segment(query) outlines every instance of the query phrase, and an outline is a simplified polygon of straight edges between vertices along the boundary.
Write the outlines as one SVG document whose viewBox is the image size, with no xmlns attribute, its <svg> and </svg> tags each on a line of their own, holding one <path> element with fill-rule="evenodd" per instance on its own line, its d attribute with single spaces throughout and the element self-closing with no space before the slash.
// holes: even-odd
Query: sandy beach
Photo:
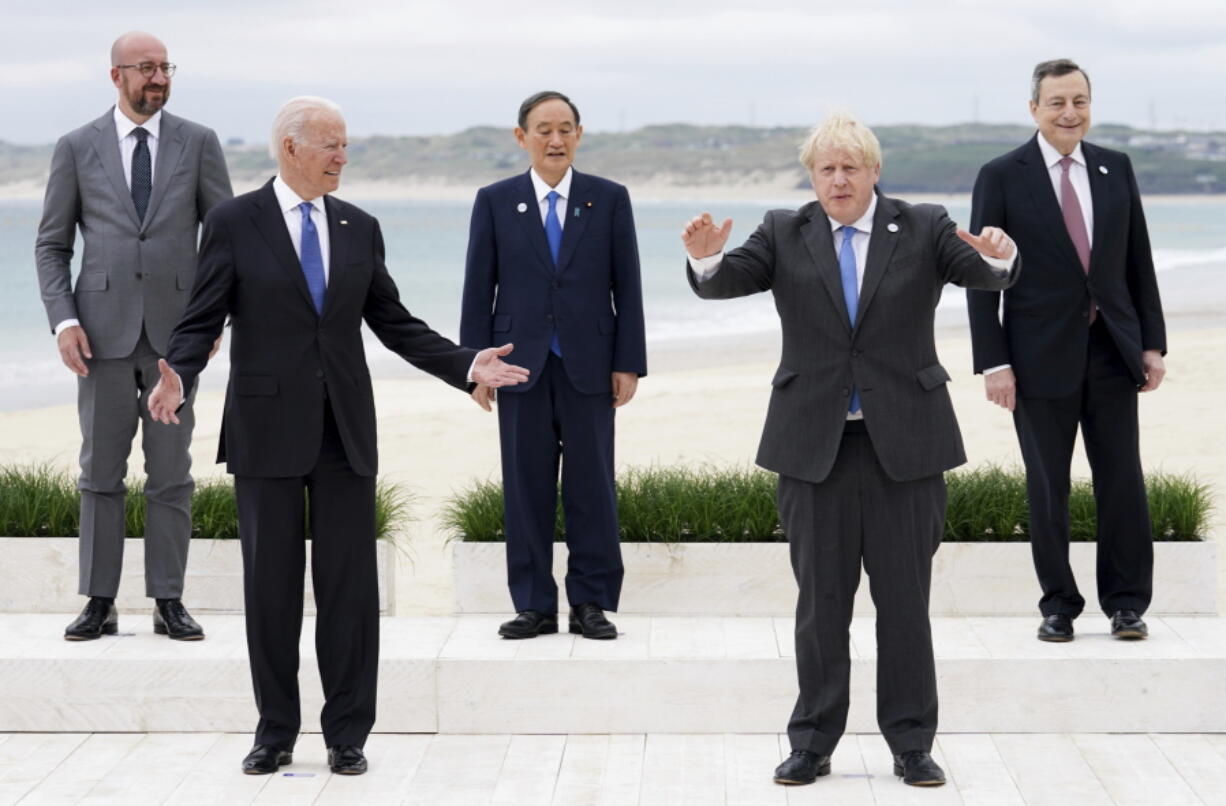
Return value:
<svg viewBox="0 0 1226 806">
<path fill-rule="evenodd" d="M 453 610 L 448 538 L 437 517 L 447 497 L 475 480 L 500 477 L 496 418 L 474 406 L 463 394 L 406 366 L 397 377 L 376 380 L 382 476 L 408 488 L 415 495 L 414 519 L 403 536 L 395 607 L 398 615 L 446 614 Z M 655 345 L 649 356 L 650 375 L 641 381 L 636 399 L 618 413 L 617 464 L 747 465 L 753 460 L 778 353 L 778 337 L 772 333 L 696 346 L 692 343 Z M 1141 396 L 1140 411 L 1143 466 L 1149 471 L 1190 472 L 1222 494 L 1226 487 L 1226 428 L 1222 428 L 1221 401 L 1226 394 L 1226 375 L 1211 370 L 1226 349 L 1226 328 L 1180 327 L 1180 318 L 1172 316 L 1167 381 L 1159 391 Z M 957 327 L 940 332 L 938 351 L 953 379 L 950 388 L 971 463 L 1021 464 L 1010 415 L 983 400 L 982 379 L 972 374 L 969 342 Z M 71 378 L 64 379 L 65 405 L 0 414 L 0 463 L 48 462 L 75 473 L 79 442 Z M 192 447 L 194 474 L 199 478 L 223 473 L 214 462 L 225 378 L 207 375 L 197 405 L 197 427 Z M 1219 506 L 1209 532 L 1216 540 L 1226 533 L 1226 507 Z M 1218 601 L 1226 601 L 1226 557 L 1219 554 Z M 1077 450 L 1073 474 L 1089 476 L 1083 452 Z"/>
</svg>

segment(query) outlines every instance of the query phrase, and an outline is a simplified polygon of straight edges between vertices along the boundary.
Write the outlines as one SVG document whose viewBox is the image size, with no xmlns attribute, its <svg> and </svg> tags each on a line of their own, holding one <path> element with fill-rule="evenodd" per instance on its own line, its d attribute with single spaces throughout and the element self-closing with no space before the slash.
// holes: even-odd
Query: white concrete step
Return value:
<svg viewBox="0 0 1226 806">
<path fill-rule="evenodd" d="M 589 641 L 565 633 L 524 641 L 503 641 L 495 635 L 501 616 L 383 619 L 378 731 L 462 733 L 685 733 L 778 732 L 787 719 L 796 691 L 790 618 L 688 618 L 615 616 L 622 634 L 617 641 Z M 1078 639 L 1069 644 L 1045 644 L 1033 639 L 1037 618 L 933 618 L 941 701 L 941 730 L 952 732 L 1226 732 L 1226 619 L 1151 616 L 1147 642 L 1111 640 L 1104 618 L 1087 615 L 1078 621 Z M 63 615 L 0 615 L 0 731 L 249 731 L 256 721 L 241 616 L 214 616 L 203 619 L 207 640 L 180 644 L 152 634 L 149 617 L 121 613 L 120 636 L 79 643 L 62 640 Z M 875 642 L 872 618 L 857 618 L 852 627 L 853 676 L 850 732 L 875 732 Z M 306 619 L 301 646 L 305 730 L 317 730 L 321 698 L 313 646 L 314 619 Z"/>
</svg>

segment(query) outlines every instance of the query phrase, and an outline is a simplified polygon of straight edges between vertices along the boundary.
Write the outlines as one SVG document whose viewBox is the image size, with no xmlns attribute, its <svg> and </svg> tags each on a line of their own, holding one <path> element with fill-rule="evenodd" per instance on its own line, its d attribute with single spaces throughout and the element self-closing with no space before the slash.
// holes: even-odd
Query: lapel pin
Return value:
<svg viewBox="0 0 1226 806">
<path fill-rule="evenodd" d="M 580 217 L 581 209 L 581 208 L 576 207 L 574 210 L 573 217 L 577 218 Z"/>
<path fill-rule="evenodd" d="M 895 223 L 892 222 L 887 225 L 887 230 L 892 233 L 895 233 L 899 231 L 899 226 Z"/>
<path fill-rule="evenodd" d="M 589 201 L 585 203 L 585 206 L 588 208 L 592 208 L 593 205 L 591 201 Z"/>
<path fill-rule="evenodd" d="M 518 213 L 525 213 L 527 209 L 527 204 L 522 202 L 517 205 L 516 209 Z"/>
<path fill-rule="evenodd" d="M 1103 175 L 1107 175 L 1109 173 L 1108 168 L 1104 165 L 1100 165 L 1099 170 Z"/>
<path fill-rule="evenodd" d="M 348 225 L 348 221 L 343 219 L 339 221 L 339 224 L 343 226 Z"/>
</svg>

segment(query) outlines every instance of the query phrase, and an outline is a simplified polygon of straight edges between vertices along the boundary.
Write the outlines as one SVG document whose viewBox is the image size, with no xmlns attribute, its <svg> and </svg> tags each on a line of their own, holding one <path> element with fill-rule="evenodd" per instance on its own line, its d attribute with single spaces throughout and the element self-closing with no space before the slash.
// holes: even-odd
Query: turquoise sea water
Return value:
<svg viewBox="0 0 1226 806">
<path fill-rule="evenodd" d="M 686 219 L 707 208 L 716 216 L 735 219 L 731 243 L 740 243 L 760 221 L 764 211 L 782 205 L 764 200 L 738 203 L 636 202 L 635 215 L 642 264 L 649 344 L 678 344 L 723 335 L 768 331 L 776 326 L 775 310 L 768 295 L 716 304 L 696 299 L 685 282 L 679 233 Z M 72 402 L 75 384 L 56 354 L 37 287 L 33 251 L 41 204 L 35 201 L 0 201 L 0 411 Z M 451 338 L 457 334 L 470 204 L 456 201 L 370 201 L 351 199 L 380 219 L 387 246 L 387 263 L 408 308 Z M 1226 200 L 1188 198 L 1151 200 L 1146 207 L 1164 301 L 1169 314 L 1184 314 L 1198 326 L 1226 323 Z M 939 322 L 953 326 L 964 319 L 962 291 L 951 288 L 942 303 Z M 403 371 L 403 362 L 379 348 L 369 350 L 375 375 Z M 969 219 L 969 200 L 962 196 L 946 203 L 952 218 L 963 224 Z"/>
</svg>

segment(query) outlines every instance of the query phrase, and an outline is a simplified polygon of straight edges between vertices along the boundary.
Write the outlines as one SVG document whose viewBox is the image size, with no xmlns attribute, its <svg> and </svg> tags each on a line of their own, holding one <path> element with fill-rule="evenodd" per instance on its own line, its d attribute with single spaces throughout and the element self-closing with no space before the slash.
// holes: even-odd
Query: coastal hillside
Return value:
<svg viewBox="0 0 1226 806">
<path fill-rule="evenodd" d="M 804 128 L 673 125 L 652 125 L 629 132 L 591 132 L 584 137 L 579 163 L 581 168 L 628 184 L 697 189 L 720 186 L 806 188 L 809 180 L 796 161 L 797 145 L 806 136 Z M 507 129 L 481 126 L 450 135 L 355 137 L 350 146 L 350 164 L 346 171 L 348 179 L 372 183 L 476 186 L 527 168 L 527 159 Z M 980 165 L 1024 142 L 1034 131 L 1028 126 L 981 124 L 945 126 L 896 125 L 875 127 L 884 149 L 883 187 L 892 192 L 925 193 L 969 193 Z M 1149 131 L 1111 124 L 1094 127 L 1091 142 L 1125 151 L 1132 158 L 1142 192 L 1152 194 L 1226 193 L 1226 132 Z M 7 183 L 40 183 L 45 179 L 52 147 L 0 144 L 0 161 Z M 251 184 L 269 175 L 274 166 L 263 145 L 232 141 L 224 148 L 236 185 Z"/>
</svg>

